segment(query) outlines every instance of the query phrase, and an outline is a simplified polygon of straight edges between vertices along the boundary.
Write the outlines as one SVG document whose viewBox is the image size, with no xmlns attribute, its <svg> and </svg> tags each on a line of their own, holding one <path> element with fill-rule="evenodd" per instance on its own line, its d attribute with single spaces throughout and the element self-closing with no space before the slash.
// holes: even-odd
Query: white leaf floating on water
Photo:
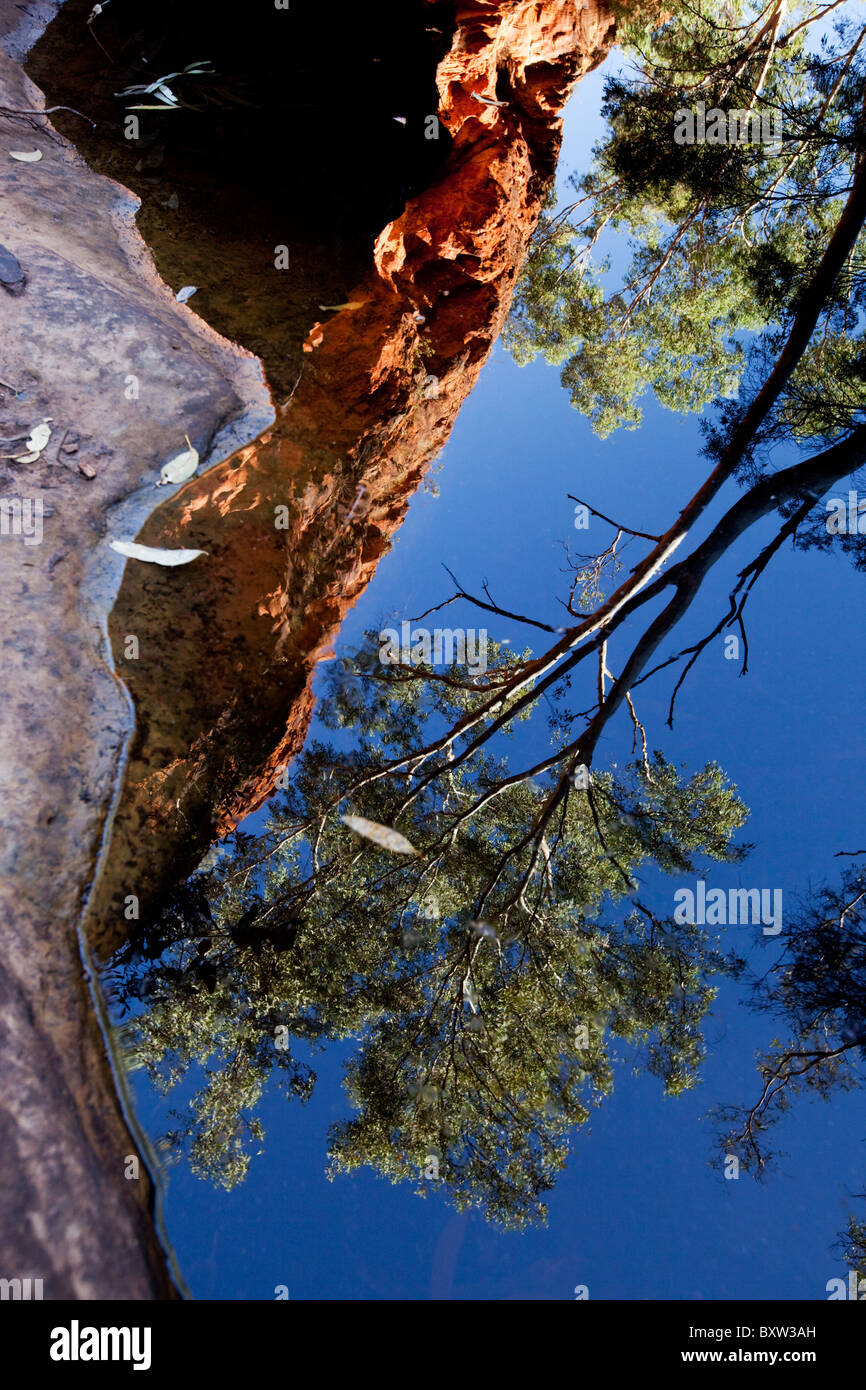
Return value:
<svg viewBox="0 0 866 1390">
<path fill-rule="evenodd" d="M 189 441 L 188 436 L 184 436 L 188 445 L 188 449 L 167 462 L 162 468 L 160 478 L 156 485 L 160 486 L 168 484 L 181 484 L 193 476 L 197 469 L 199 461 L 199 455 Z"/>
<path fill-rule="evenodd" d="M 230 852 L 229 847 L 224 844 L 217 844 L 212 846 L 200 861 L 196 868 L 195 873 L 201 873 L 208 872 L 217 866 L 222 858 Z"/>
<path fill-rule="evenodd" d="M 25 162 L 36 162 L 42 159 L 43 155 L 42 150 L 36 149 L 32 151 L 9 151 L 10 157 L 18 161 Z"/>
<path fill-rule="evenodd" d="M 199 556 L 207 554 L 206 551 L 194 549 L 167 549 L 145 546 L 134 542 L 111 540 L 110 547 L 125 557 L 170 567 L 188 564 Z"/>
<path fill-rule="evenodd" d="M 351 815 L 343 815 L 341 821 L 357 834 L 368 839 L 393 853 L 415 855 L 419 853 L 403 835 L 391 828 L 362 817 Z"/>
<path fill-rule="evenodd" d="M 185 303 L 191 296 L 197 292 L 198 287 L 190 285 L 184 286 L 176 293 L 175 298 L 179 303 Z"/>
</svg>

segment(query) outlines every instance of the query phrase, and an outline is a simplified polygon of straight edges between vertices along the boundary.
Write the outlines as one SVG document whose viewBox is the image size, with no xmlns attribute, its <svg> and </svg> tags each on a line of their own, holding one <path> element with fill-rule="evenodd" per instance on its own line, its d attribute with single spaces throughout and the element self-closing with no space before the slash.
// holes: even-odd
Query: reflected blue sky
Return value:
<svg viewBox="0 0 866 1390">
<path fill-rule="evenodd" d="M 523 1234 L 502 1233 L 475 1216 L 459 1216 L 436 1194 L 425 1199 L 366 1173 L 329 1182 L 324 1176 L 328 1127 L 347 1113 L 340 1075 L 348 1047 L 335 1046 L 316 1059 L 319 1085 L 306 1108 L 268 1095 L 260 1111 L 268 1136 L 243 1185 L 230 1194 L 216 1191 L 178 1166 L 167 1183 L 166 1220 L 184 1274 L 195 1298 L 272 1299 L 276 1285 L 287 1284 L 292 1299 L 571 1299 L 575 1285 L 588 1284 L 590 1299 L 820 1299 L 842 1264 L 831 1247 L 864 1180 L 862 1095 L 799 1105 L 778 1134 L 786 1155 L 766 1181 L 726 1181 L 708 1166 L 714 1134 L 705 1114 L 712 1104 L 756 1097 L 754 1054 L 773 1034 L 772 1023 L 743 1009 L 738 985 L 724 985 L 707 1028 L 710 1050 L 701 1087 L 675 1100 L 665 1099 L 657 1082 L 620 1065 L 614 1093 L 574 1141 L 569 1165 L 549 1200 L 549 1227 Z M 555 369 L 538 362 L 519 370 L 498 345 L 458 420 L 435 475 L 440 497 L 420 491 L 390 553 L 343 627 L 337 651 L 354 647 L 365 629 L 415 615 L 452 592 L 443 562 L 474 592 L 486 579 L 498 604 L 557 623 L 568 588 L 564 543 L 600 550 L 611 534 L 601 521 L 576 534 L 569 491 L 618 519 L 652 532 L 665 529 L 705 474 L 697 423 L 647 405 L 643 429 L 598 440 L 570 406 Z M 859 732 L 864 653 L 863 581 L 841 557 L 797 554 L 786 548 L 761 578 L 747 606 L 751 674 L 740 680 L 738 662 L 725 660 L 721 636 L 705 653 L 681 694 L 674 732 L 665 729 L 670 672 L 640 688 L 636 706 L 653 745 L 694 769 L 714 758 L 728 771 L 753 814 L 744 835 L 758 846 L 746 864 L 712 872 L 712 884 L 782 888 L 787 912 L 798 894 L 841 872 L 835 850 L 862 848 L 864 752 Z M 730 580 L 771 534 L 771 522 L 754 530 L 718 568 L 662 657 L 703 635 L 726 610 Z M 600 73 L 582 82 L 567 110 L 562 175 L 583 164 L 599 129 Z M 482 626 L 520 649 L 532 631 L 455 604 L 446 620 L 451 627 Z M 142 1121 L 157 1136 L 176 1097 L 160 1100 L 138 1076 L 132 1079 Z M 599 763 L 631 753 L 628 715 L 611 726 L 598 752 Z M 642 885 L 642 899 L 662 913 L 671 912 L 676 881 L 653 876 Z M 747 927 L 726 929 L 757 964 L 769 950 Z M 537 749 L 547 734 L 541 721 L 518 735 Z M 609 663 L 615 672 L 629 630 L 610 645 Z M 705 526 L 737 495 L 729 486 Z M 632 565 L 644 551 L 637 541 L 625 554 Z"/>
</svg>

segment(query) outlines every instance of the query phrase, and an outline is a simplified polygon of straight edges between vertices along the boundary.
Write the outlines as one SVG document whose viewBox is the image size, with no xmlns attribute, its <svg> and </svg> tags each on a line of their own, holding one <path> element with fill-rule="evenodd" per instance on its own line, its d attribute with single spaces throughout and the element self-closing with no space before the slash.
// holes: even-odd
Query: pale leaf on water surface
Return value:
<svg viewBox="0 0 866 1390">
<path fill-rule="evenodd" d="M 160 486 L 168 484 L 180 484 L 186 481 L 195 474 L 199 461 L 199 454 L 192 446 L 187 436 L 185 436 L 188 449 L 167 462 L 162 468 L 160 478 L 156 485 Z"/>
<path fill-rule="evenodd" d="M 345 815 L 340 818 L 355 833 L 394 853 L 415 855 L 419 853 L 403 835 L 391 828 L 362 817 L 351 815 Z"/>
<path fill-rule="evenodd" d="M 118 553 L 128 558 L 133 558 L 160 565 L 172 567 L 187 564 L 199 556 L 207 554 L 207 551 L 192 549 L 166 549 L 146 546 L 130 541 L 112 541 L 108 544 Z"/>
</svg>

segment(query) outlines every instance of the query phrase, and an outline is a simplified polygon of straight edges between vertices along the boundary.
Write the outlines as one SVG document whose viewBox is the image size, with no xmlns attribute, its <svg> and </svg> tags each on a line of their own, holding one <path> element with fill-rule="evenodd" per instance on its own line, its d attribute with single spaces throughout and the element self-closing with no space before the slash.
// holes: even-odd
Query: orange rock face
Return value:
<svg viewBox="0 0 866 1390">
<path fill-rule="evenodd" d="M 105 873 L 93 901 L 91 929 L 104 955 L 124 932 L 119 903 L 130 880 L 149 904 L 195 864 L 207 845 L 268 799 L 277 773 L 302 747 L 313 706 L 311 683 L 315 665 L 331 648 L 346 612 L 366 588 L 431 461 L 439 454 L 500 330 L 559 150 L 562 108 L 577 79 L 603 59 L 614 38 L 613 22 L 604 7 L 519 0 L 479 1 L 457 7 L 457 27 L 450 51 L 438 67 L 439 119 L 455 141 L 437 180 L 380 233 L 370 272 L 334 317 L 311 328 L 303 372 L 272 433 L 188 486 L 150 521 L 140 537 L 147 543 L 206 548 L 213 562 L 196 573 L 196 609 L 208 614 L 207 625 L 162 653 L 160 683 L 133 662 L 122 667 L 147 736 L 133 750 Z M 163 575 L 129 570 L 112 621 L 116 654 L 124 632 L 147 630 L 147 613 L 153 613 L 154 639 L 172 618 Z M 275 508 L 286 508 L 287 530 L 274 530 Z M 189 614 L 180 611 L 176 627 L 189 629 Z"/>
<path fill-rule="evenodd" d="M 438 454 L 501 328 L 560 144 L 561 109 L 578 78 L 603 59 L 613 39 L 613 23 L 603 6 L 579 10 L 568 0 L 552 3 L 502 2 L 459 6 L 454 43 L 438 70 L 441 121 L 455 139 L 439 179 L 378 236 L 370 275 L 350 296 L 352 306 L 310 331 L 304 372 L 273 433 L 188 488 L 146 527 L 142 540 L 209 549 L 218 578 L 206 606 L 227 647 L 256 633 L 260 660 L 247 660 L 215 704 L 212 696 L 220 658 L 201 665 L 195 648 L 178 662 L 176 681 L 189 693 L 190 721 L 168 727 L 158 717 L 166 692 L 124 670 L 155 741 L 174 754 L 156 761 L 146 744 L 130 769 L 109 864 L 123 867 L 123 881 L 144 876 L 156 897 L 176 861 L 191 787 L 200 806 L 197 851 L 259 806 L 273 790 L 274 776 L 302 746 L 312 708 L 310 684 L 315 663 L 334 641 L 345 613 L 367 586 L 432 459 Z M 148 608 L 144 590 L 161 593 L 161 580 L 140 572 L 129 575 L 113 621 L 118 637 Z M 124 821 L 132 833 L 144 817 L 154 834 L 146 868 L 121 841 Z M 110 872 L 96 903 L 104 944 L 116 939 L 105 919 L 119 923 Z M 249 557 L 251 544 L 268 562 L 253 577 L 271 576 L 255 606 L 249 599 Z M 273 531 L 274 508 L 288 507 L 289 531 Z M 226 521 L 232 517 L 239 540 L 226 546 Z M 154 603 L 162 623 L 166 614 L 162 600 Z M 265 709 L 256 737 L 250 730 Z"/>
<path fill-rule="evenodd" d="M 443 448 L 460 409 L 501 330 L 561 143 L 561 112 L 578 79 L 604 60 L 615 38 L 614 24 L 607 6 L 588 0 L 581 9 L 571 0 L 476 0 L 458 5 L 452 49 L 438 66 L 439 119 L 455 141 L 438 179 L 379 234 L 372 271 L 349 298 L 360 305 L 313 329 L 308 341 L 311 365 L 280 417 L 277 441 L 292 474 L 327 443 L 333 458 L 301 501 L 290 537 L 285 607 L 299 652 L 309 643 L 312 659 L 333 641 L 345 612 L 367 585 L 430 462 Z M 266 776 L 263 786 L 247 786 L 232 815 L 255 807 L 269 788 Z M 322 538 L 344 558 L 335 572 L 318 553 Z M 281 761 L 300 746 L 292 739 L 278 750 Z"/>
</svg>

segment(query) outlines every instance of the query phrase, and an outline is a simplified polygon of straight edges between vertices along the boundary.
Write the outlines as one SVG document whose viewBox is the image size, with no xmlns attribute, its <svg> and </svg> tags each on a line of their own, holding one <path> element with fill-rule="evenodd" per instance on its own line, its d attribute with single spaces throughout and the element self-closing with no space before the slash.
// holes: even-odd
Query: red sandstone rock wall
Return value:
<svg viewBox="0 0 866 1390">
<path fill-rule="evenodd" d="M 124 631 L 141 631 L 147 612 L 178 630 L 178 638 L 162 656 L 160 683 L 137 662 L 123 668 L 148 736 L 134 747 L 106 869 L 94 900 L 89 929 L 104 955 L 124 933 L 120 903 L 132 882 L 146 904 L 193 867 L 208 844 L 262 804 L 273 791 L 275 775 L 302 748 L 313 706 L 311 687 L 315 663 L 328 653 L 347 611 L 369 583 L 430 463 L 441 450 L 501 328 L 561 142 L 561 110 L 577 79 L 603 59 L 614 37 L 613 23 L 603 6 L 580 9 L 570 0 L 459 4 L 453 46 L 438 68 L 439 118 L 455 141 L 437 180 L 379 235 L 369 276 L 349 294 L 353 307 L 312 328 L 302 378 L 271 433 L 186 488 L 147 525 L 143 541 L 207 549 L 210 564 L 196 572 L 197 603 L 210 615 L 206 630 L 191 624 L 184 585 L 176 624 L 166 608 L 164 579 L 141 568 L 129 570 L 112 623 L 117 651 Z M 274 506 L 289 507 L 289 532 L 273 530 Z"/>
<path fill-rule="evenodd" d="M 455 139 L 450 156 L 436 181 L 378 236 L 371 274 L 349 296 L 362 305 L 313 328 L 307 342 L 309 364 L 272 437 L 244 454 L 268 468 L 261 454 L 275 453 L 277 478 L 303 480 L 294 490 L 293 523 L 288 539 L 286 583 L 268 599 L 287 648 L 308 670 L 334 639 L 345 614 L 369 582 L 430 463 L 442 449 L 460 409 L 503 326 L 514 287 L 561 145 L 561 110 L 578 79 L 605 58 L 614 38 L 613 22 L 603 4 L 580 8 L 571 0 L 480 0 L 459 6 L 453 47 L 438 68 L 439 118 Z M 307 683 L 285 731 L 261 769 L 242 781 L 220 812 L 219 829 L 224 832 L 261 803 L 272 789 L 274 772 L 302 746 L 311 702 Z"/>
</svg>

